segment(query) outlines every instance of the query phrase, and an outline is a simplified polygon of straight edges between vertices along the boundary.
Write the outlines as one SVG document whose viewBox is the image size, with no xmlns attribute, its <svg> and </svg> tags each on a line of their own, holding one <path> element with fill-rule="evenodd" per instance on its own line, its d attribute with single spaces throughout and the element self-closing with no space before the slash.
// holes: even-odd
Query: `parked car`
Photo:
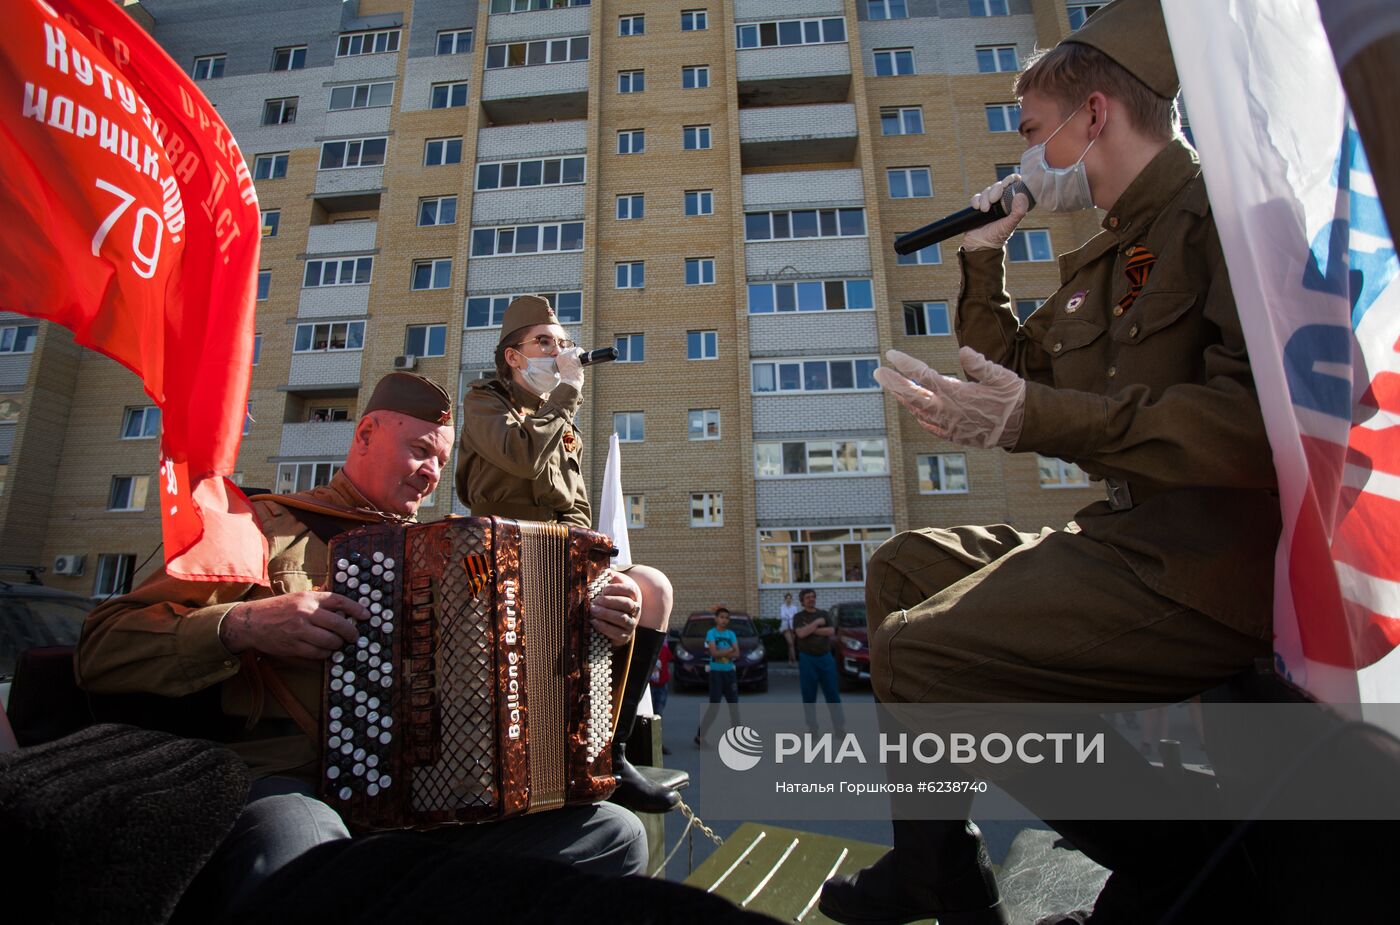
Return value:
<svg viewBox="0 0 1400 925">
<path fill-rule="evenodd" d="M 672 646 L 673 656 L 671 668 L 677 691 L 688 687 L 708 687 L 708 674 L 710 658 L 705 646 L 705 634 L 716 625 L 713 613 L 698 612 L 691 614 Z M 736 662 L 737 680 L 741 688 L 750 688 L 762 692 L 768 690 L 768 669 L 763 643 L 750 616 L 744 613 L 731 613 L 730 628 L 739 640 L 740 656 Z"/>
<path fill-rule="evenodd" d="M 838 631 L 833 640 L 833 652 L 838 666 L 838 677 L 843 687 L 853 687 L 861 682 L 868 683 L 870 678 L 870 659 L 865 602 L 858 601 L 839 603 L 828 609 Z"/>
<path fill-rule="evenodd" d="M 9 581 L 0 575 L 0 706 L 7 706 L 16 666 L 22 653 L 30 648 L 76 645 L 84 618 L 94 605 L 90 599 L 34 583 Z"/>
</svg>

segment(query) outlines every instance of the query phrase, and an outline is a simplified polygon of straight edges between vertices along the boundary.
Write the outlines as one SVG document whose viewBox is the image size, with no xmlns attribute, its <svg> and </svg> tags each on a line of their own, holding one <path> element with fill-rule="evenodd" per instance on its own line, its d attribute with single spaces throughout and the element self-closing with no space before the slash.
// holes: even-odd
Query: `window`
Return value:
<svg viewBox="0 0 1400 925">
<path fill-rule="evenodd" d="M 722 492 L 704 492 L 690 494 L 690 504 L 691 508 L 690 523 L 691 527 L 718 527 L 723 525 L 723 511 Z"/>
<path fill-rule="evenodd" d="M 300 324 L 296 326 L 294 353 L 362 350 L 365 321 L 349 321 Z"/>
<path fill-rule="evenodd" d="M 748 288 L 748 310 L 750 314 L 757 314 L 835 310 L 873 310 L 873 291 L 870 279 L 850 279 L 846 280 L 818 280 L 774 283 L 749 283 Z"/>
<path fill-rule="evenodd" d="M 616 289 L 637 289 L 644 288 L 645 282 L 645 272 L 643 260 L 633 262 L 619 262 L 615 266 Z"/>
<path fill-rule="evenodd" d="M 1019 128 L 1020 116 L 1020 107 L 1016 104 L 993 104 L 985 107 L 988 130 L 995 133 L 1006 132 L 1017 132 Z"/>
<path fill-rule="evenodd" d="M 257 332 L 254 336 L 251 366 L 257 366 L 260 360 L 260 356 L 262 341 L 262 334 Z"/>
<path fill-rule="evenodd" d="M 423 199 L 419 201 L 418 226 L 424 226 L 451 225 L 456 223 L 457 201 L 456 195 Z"/>
<path fill-rule="evenodd" d="M 506 308 L 519 294 L 478 296 L 470 297 L 467 302 L 466 328 L 500 327 Z M 549 301 L 562 325 L 581 322 L 582 295 L 580 291 L 533 293 Z"/>
<path fill-rule="evenodd" d="M 619 438 L 620 442 L 644 442 L 644 412 L 619 412 L 613 414 L 613 422 L 614 432 Z"/>
<path fill-rule="evenodd" d="M 640 494 L 627 494 L 625 498 L 627 525 L 628 529 L 640 529 L 645 527 L 645 496 Z"/>
<path fill-rule="evenodd" d="M 333 477 L 342 467 L 341 461 L 326 460 L 322 461 L 291 463 L 281 463 L 278 467 L 276 492 L 284 494 L 307 490 L 329 484 Z"/>
<path fill-rule="evenodd" d="M 866 0 L 867 17 L 871 20 L 902 19 L 908 17 L 906 0 Z"/>
<path fill-rule="evenodd" d="M 865 236 L 865 215 L 863 207 L 840 209 L 800 210 L 791 211 L 747 213 L 745 217 L 745 241 L 753 241 L 835 237 Z"/>
<path fill-rule="evenodd" d="M 708 29 L 707 10 L 685 10 L 681 12 L 681 31 L 703 31 Z"/>
<path fill-rule="evenodd" d="M 904 76 L 914 74 L 913 49 L 879 49 L 874 51 L 875 76 Z"/>
<path fill-rule="evenodd" d="M 644 194 L 628 194 L 616 196 L 616 219 L 621 220 L 641 220 L 644 216 Z"/>
<path fill-rule="evenodd" d="M 837 477 L 888 474 L 887 447 L 885 438 L 868 439 L 788 441 L 780 442 L 754 442 L 755 474 L 756 478 L 777 478 L 799 476 Z"/>
<path fill-rule="evenodd" d="M 490 13 L 510 13 L 532 11 L 539 11 L 591 5 L 591 0 L 492 0 Z"/>
<path fill-rule="evenodd" d="M 473 29 L 460 29 L 458 30 L 441 31 L 437 33 L 436 55 L 451 55 L 468 53 L 472 51 L 473 43 Z"/>
<path fill-rule="evenodd" d="M 968 0 L 969 14 L 974 17 L 1003 16 L 1009 15 L 1009 0 Z"/>
<path fill-rule="evenodd" d="M 261 237 L 274 237 L 278 235 L 280 224 L 280 210 L 269 210 L 261 212 Z"/>
<path fill-rule="evenodd" d="M 373 257 L 366 256 L 339 259 L 307 260 L 303 284 L 304 288 L 340 285 L 367 285 L 371 280 Z"/>
<path fill-rule="evenodd" d="M 713 190 L 694 190 L 684 192 L 684 215 L 689 216 L 713 215 Z"/>
<path fill-rule="evenodd" d="M 683 149 L 688 150 L 702 150 L 711 148 L 711 127 L 707 125 L 699 126 L 685 126 L 683 130 Z"/>
<path fill-rule="evenodd" d="M 306 64 L 307 46 L 292 46 L 292 47 L 275 48 L 271 71 L 288 71 L 304 69 Z"/>
<path fill-rule="evenodd" d="M 580 156 L 480 163 L 477 169 L 476 190 L 485 190 L 520 188 L 539 186 L 566 185 L 583 183 L 585 178 L 585 158 Z"/>
<path fill-rule="evenodd" d="M 997 164 L 995 167 L 996 180 L 1003 180 L 1012 174 L 1019 172 L 1019 164 Z"/>
<path fill-rule="evenodd" d="M 882 135 L 915 135 L 924 133 L 922 109 L 919 105 L 912 107 L 888 107 L 880 109 Z"/>
<path fill-rule="evenodd" d="M 200 80 L 219 78 L 224 75 L 226 60 L 226 55 L 197 56 L 194 60 L 192 75 L 193 79 Z"/>
<path fill-rule="evenodd" d="M 472 257 L 504 256 L 537 253 L 555 253 L 581 251 L 584 245 L 582 222 L 571 222 L 534 225 L 510 226 L 474 229 L 472 233 Z"/>
<path fill-rule="evenodd" d="M 435 324 L 433 325 L 407 325 L 404 354 L 417 357 L 445 357 L 446 339 L 446 325 Z"/>
<path fill-rule="evenodd" d="M 1095 2 L 1091 3 L 1067 3 L 1068 22 L 1071 30 L 1076 30 L 1083 26 L 1087 19 L 1107 4 L 1103 2 Z"/>
<path fill-rule="evenodd" d="M 617 135 L 617 153 L 622 155 L 643 153 L 645 149 L 645 132 L 642 128 L 632 130 L 620 130 Z"/>
<path fill-rule="evenodd" d="M 753 393 L 794 392 L 815 392 L 844 390 L 874 390 L 879 388 L 873 374 L 878 365 L 877 357 L 849 357 L 834 359 L 798 359 L 754 362 L 751 366 L 751 384 Z"/>
<path fill-rule="evenodd" d="M 1001 46 L 980 46 L 976 48 L 976 56 L 979 73 L 1016 72 L 1019 68 L 1015 45 L 1003 45 Z"/>
<path fill-rule="evenodd" d="M 286 177 L 289 157 L 288 153 L 278 153 L 276 154 L 264 154 L 255 156 L 254 175 L 254 180 L 282 179 Z"/>
<path fill-rule="evenodd" d="M 1045 489 L 1082 488 L 1090 486 L 1088 476 L 1080 467 L 1070 462 L 1037 454 L 1040 488 Z"/>
<path fill-rule="evenodd" d="M 919 492 L 923 494 L 942 494 L 965 493 L 969 492 L 966 453 L 949 453 L 918 456 L 917 461 Z"/>
<path fill-rule="evenodd" d="M 720 426 L 720 411 L 716 409 L 700 409 L 688 411 L 688 439 L 693 441 L 706 440 L 719 440 L 721 435 Z"/>
<path fill-rule="evenodd" d="M 451 277 L 452 261 L 449 257 L 431 260 L 415 261 L 413 265 L 411 284 L 411 289 L 417 291 L 449 288 Z"/>
<path fill-rule="evenodd" d="M 462 155 L 462 140 L 459 136 L 455 138 L 430 139 L 425 144 L 424 166 L 436 166 L 456 164 L 461 163 Z"/>
<path fill-rule="evenodd" d="M 717 331 L 687 331 L 687 360 L 713 360 L 718 358 L 717 337 Z"/>
<path fill-rule="evenodd" d="M 952 334 L 948 304 L 942 300 L 929 302 L 904 302 L 903 309 L 906 335 L 915 336 L 938 336 Z"/>
<path fill-rule="evenodd" d="M 712 285 L 715 281 L 715 262 L 713 258 L 687 258 L 685 262 L 685 282 L 686 286 L 701 285 Z"/>
<path fill-rule="evenodd" d="M 265 100 L 261 124 L 265 126 L 295 123 L 298 98 L 288 98 Z"/>
<path fill-rule="evenodd" d="M 615 337 L 615 345 L 619 352 L 618 363 L 640 363 L 645 361 L 645 342 L 643 334 L 623 334 Z"/>
<path fill-rule="evenodd" d="M 708 66 L 687 66 L 682 68 L 682 89 L 702 89 L 710 86 L 710 74 Z"/>
<path fill-rule="evenodd" d="M 1044 229 L 1016 230 L 1007 243 L 1008 261 L 1013 262 L 1044 262 L 1053 260 L 1049 231 Z"/>
<path fill-rule="evenodd" d="M 467 106 L 468 94 L 468 83 L 463 81 L 450 83 L 434 84 L 431 89 L 430 109 L 460 108 Z"/>
<path fill-rule="evenodd" d="M 619 36 L 632 36 L 644 34 L 645 30 L 644 15 L 638 14 L 634 15 L 619 16 Z"/>
<path fill-rule="evenodd" d="M 106 598 L 130 593 L 135 565 L 135 554 L 99 554 L 93 595 L 97 597 Z"/>
<path fill-rule="evenodd" d="M 122 440 L 156 438 L 160 432 L 161 410 L 155 406 L 125 408 L 121 435 Z"/>
<path fill-rule="evenodd" d="M 340 35 L 337 50 L 337 57 L 344 57 L 395 52 L 399 51 L 400 37 L 400 30 L 391 30 Z"/>
<path fill-rule="evenodd" d="M 893 535 L 893 529 L 886 525 L 876 526 L 803 529 L 765 529 L 758 532 L 761 585 L 832 585 L 864 581 L 864 564 L 880 545 Z"/>
<path fill-rule="evenodd" d="M 531 66 L 589 60 L 589 37 L 585 35 L 563 38 L 487 45 L 485 66 L 487 70 Z"/>
<path fill-rule="evenodd" d="M 268 270 L 260 270 L 258 275 L 257 292 L 257 301 L 266 301 L 269 297 L 272 272 Z"/>
<path fill-rule="evenodd" d="M 245 418 L 242 430 L 242 435 L 247 436 L 251 431 L 252 427 L 255 422 L 252 415 L 252 410 L 253 402 L 247 401 L 245 409 Z"/>
<path fill-rule="evenodd" d="M 0 354 L 9 354 L 32 353 L 37 336 L 38 324 L 0 325 Z"/>
<path fill-rule="evenodd" d="M 887 172 L 889 195 L 893 198 L 924 198 L 932 196 L 930 168 L 926 167 L 915 167 L 913 168 L 890 168 Z"/>
<path fill-rule="evenodd" d="M 328 142 L 323 142 L 319 170 L 344 169 L 383 165 L 387 143 L 386 138 L 374 138 Z"/>
<path fill-rule="evenodd" d="M 736 26 L 737 48 L 742 49 L 846 42 L 845 20 L 841 17 L 821 19 L 790 19 L 775 21 L 740 24 Z"/>
<path fill-rule="evenodd" d="M 1017 299 L 1014 304 L 1013 310 L 1015 315 L 1020 323 L 1024 324 L 1030 317 L 1045 301 L 1044 299 L 1036 299 Z"/>
<path fill-rule="evenodd" d="M 140 511 L 144 509 L 149 487 L 149 476 L 142 475 L 114 476 L 111 481 L 107 507 L 108 511 Z"/>
<path fill-rule="evenodd" d="M 343 407 L 323 406 L 317 407 L 313 406 L 307 410 L 307 421 L 315 423 L 344 422 L 349 420 L 349 414 L 348 409 Z"/>
<path fill-rule="evenodd" d="M 896 254 L 896 265 L 906 266 L 913 265 L 932 265 L 941 264 L 941 248 L 939 243 L 934 243 L 909 254 Z"/>
<path fill-rule="evenodd" d="M 333 87 L 330 94 L 329 111 L 337 111 L 390 106 L 394 90 L 392 82 L 377 82 Z"/>
<path fill-rule="evenodd" d="M 618 92 L 624 94 L 645 92 L 645 79 L 644 70 L 627 70 L 618 72 Z"/>
</svg>

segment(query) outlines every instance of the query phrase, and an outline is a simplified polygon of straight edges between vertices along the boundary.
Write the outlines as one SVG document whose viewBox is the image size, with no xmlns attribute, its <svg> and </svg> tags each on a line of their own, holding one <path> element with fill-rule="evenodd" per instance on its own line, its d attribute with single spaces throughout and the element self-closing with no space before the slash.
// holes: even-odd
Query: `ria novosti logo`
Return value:
<svg viewBox="0 0 1400 925">
<path fill-rule="evenodd" d="M 744 725 L 733 726 L 725 732 L 718 745 L 718 755 L 725 766 L 734 771 L 746 771 L 752 769 L 761 760 L 763 752 L 763 743 L 760 734 L 752 728 Z"/>
</svg>

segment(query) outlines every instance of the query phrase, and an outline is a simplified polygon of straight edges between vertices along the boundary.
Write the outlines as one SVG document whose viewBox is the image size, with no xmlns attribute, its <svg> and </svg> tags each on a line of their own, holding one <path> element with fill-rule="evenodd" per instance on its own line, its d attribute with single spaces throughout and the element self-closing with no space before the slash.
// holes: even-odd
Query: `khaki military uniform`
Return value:
<svg viewBox="0 0 1400 925">
<path fill-rule="evenodd" d="M 516 383 L 493 379 L 474 382 L 463 400 L 460 440 L 455 480 L 459 497 L 475 516 L 497 516 L 514 519 L 564 523 L 587 528 L 591 527 L 591 512 L 581 462 L 583 440 L 574 420 L 582 398 L 572 385 L 560 384 L 551 392 L 547 401 Z"/>
<path fill-rule="evenodd" d="M 176 698 L 220 684 L 222 706 L 227 715 L 245 718 L 243 731 L 230 747 L 246 759 L 255 778 L 278 774 L 315 779 L 320 753 L 264 684 L 260 661 L 268 664 L 307 713 L 319 718 L 322 683 L 322 662 L 276 658 L 256 653 L 230 654 L 219 638 L 219 623 L 238 603 L 327 587 L 327 546 L 285 506 L 272 500 L 253 501 L 254 511 L 269 545 L 269 587 L 242 583 L 185 581 L 159 570 L 130 593 L 102 604 L 86 618 L 74 662 L 81 687 L 94 693 L 146 692 Z M 341 472 L 328 485 L 288 497 L 344 512 L 345 529 L 397 518 L 375 511 Z"/>
<path fill-rule="evenodd" d="M 1203 180 L 1193 151 L 1174 140 L 1132 182 L 1103 221 L 1103 232 L 1060 260 L 1062 287 L 1023 325 L 1018 325 L 1005 290 L 1002 250 L 961 252 L 963 283 L 955 326 L 959 340 L 1027 379 L 1025 422 L 1015 449 L 1069 460 L 1107 484 L 1109 497 L 1078 512 L 1071 530 L 1029 535 L 1006 526 L 919 530 L 894 537 L 872 557 L 866 585 L 876 691 L 885 699 L 906 702 L 1179 700 L 1226 679 L 1266 652 L 1270 633 L 1274 550 L 1281 530 L 1274 470 L 1243 337 Z M 1136 288 L 1125 271 L 1133 247 L 1144 248 L 1156 259 Z"/>
</svg>

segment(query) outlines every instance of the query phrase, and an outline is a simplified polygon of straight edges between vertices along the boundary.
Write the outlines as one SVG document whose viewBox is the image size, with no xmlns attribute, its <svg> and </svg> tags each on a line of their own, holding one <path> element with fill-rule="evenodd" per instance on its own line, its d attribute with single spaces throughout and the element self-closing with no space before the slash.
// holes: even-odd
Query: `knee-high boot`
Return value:
<svg viewBox="0 0 1400 925">
<path fill-rule="evenodd" d="M 613 772 L 618 778 L 618 786 L 609 800 L 634 811 L 663 813 L 675 808 L 680 802 L 680 795 L 673 789 L 653 783 L 641 774 L 625 757 L 625 746 L 632 733 L 640 700 L 647 689 L 649 676 L 666 637 L 661 631 L 638 627 L 636 631 L 620 707 L 619 719 L 613 743 Z"/>
</svg>

